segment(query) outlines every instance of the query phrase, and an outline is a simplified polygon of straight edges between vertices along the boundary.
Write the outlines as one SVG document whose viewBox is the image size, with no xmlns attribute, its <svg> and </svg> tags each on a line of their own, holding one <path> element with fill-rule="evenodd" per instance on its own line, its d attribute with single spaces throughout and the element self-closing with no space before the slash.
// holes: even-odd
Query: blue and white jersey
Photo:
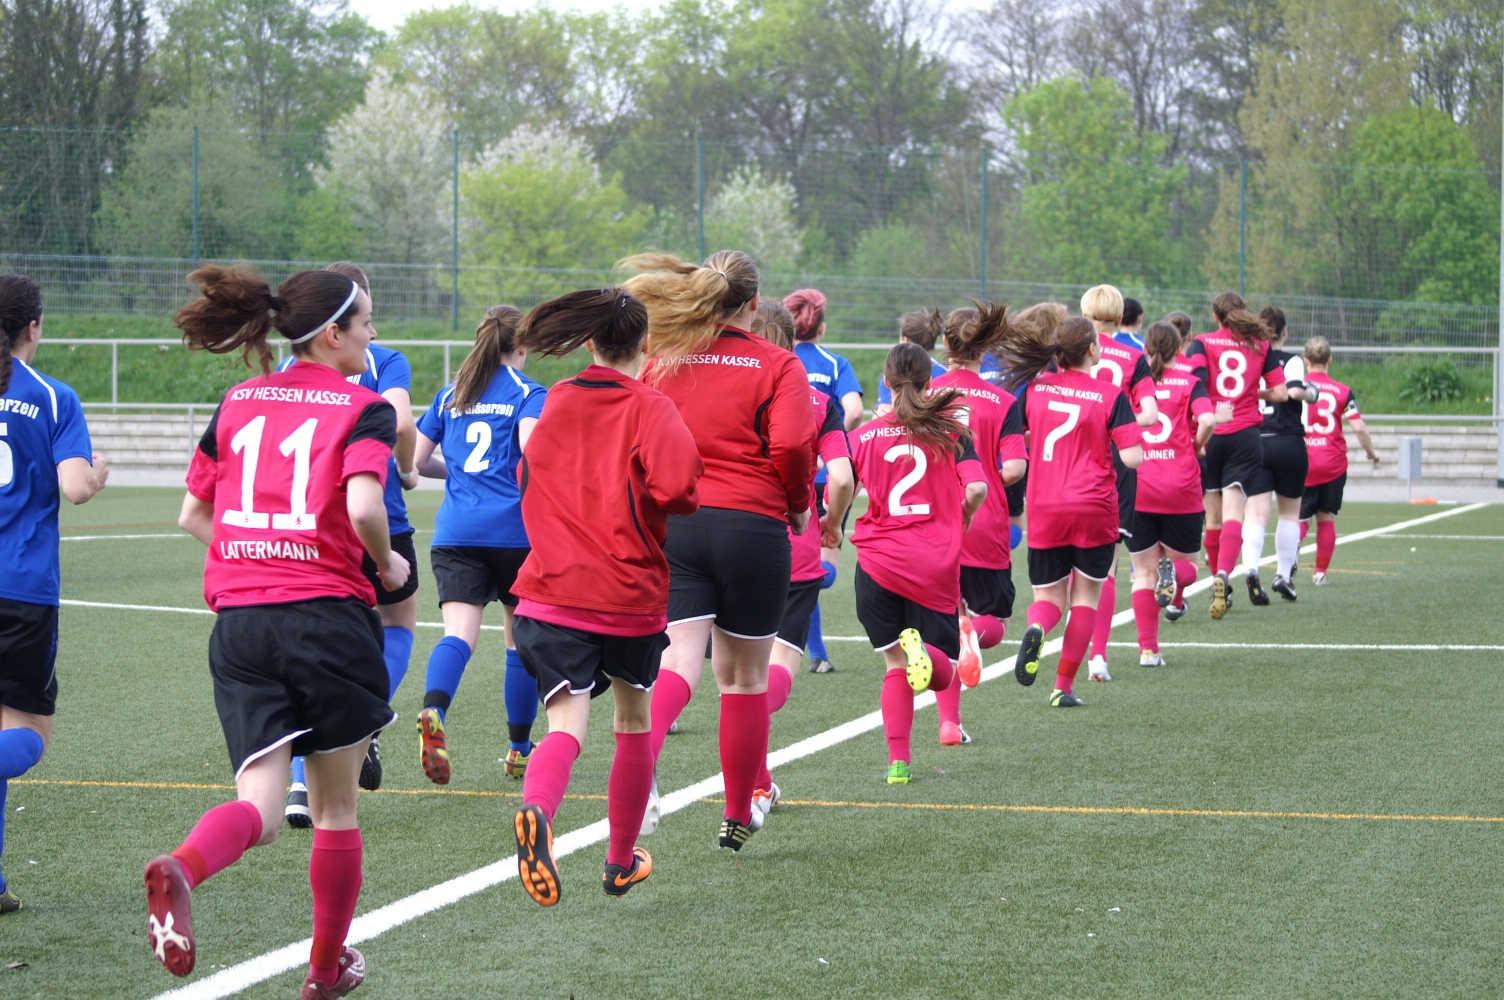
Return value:
<svg viewBox="0 0 1504 1000">
<path fill-rule="evenodd" d="M 1144 349 L 1144 339 L 1141 335 L 1126 331 L 1120 330 L 1114 334 L 1113 339 L 1119 343 L 1135 348 L 1142 352 Z"/>
<path fill-rule="evenodd" d="M 412 374 L 409 362 L 401 352 L 372 343 L 366 350 L 367 362 L 366 370 L 359 375 L 347 376 L 347 381 L 358 384 L 379 394 L 394 388 L 411 391 Z M 413 530 L 407 518 L 407 510 L 395 458 L 390 459 L 384 494 L 385 505 L 389 523 L 389 533 L 394 536 Z M 279 371 L 287 370 L 297 359 L 290 354 L 278 366 Z"/>
<path fill-rule="evenodd" d="M 796 342 L 794 352 L 804 366 L 810 384 L 840 402 L 845 395 L 852 392 L 862 395 L 863 389 L 848 360 L 812 342 Z"/>
<path fill-rule="evenodd" d="M 888 404 L 892 402 L 892 393 L 884 377 L 879 384 L 878 403 L 883 404 Z M 947 370 L 945 366 L 931 358 L 932 366 L 931 376 L 932 380 L 945 374 Z"/>
<path fill-rule="evenodd" d="M 476 403 L 460 414 L 447 407 L 456 387 L 452 384 L 441 391 L 418 422 L 418 431 L 441 447 L 447 467 L 446 493 L 435 520 L 434 546 L 469 546 L 489 548 L 519 548 L 530 547 L 521 516 L 517 468 L 522 455 L 519 433 L 521 419 L 540 417 L 547 390 L 511 366 L 501 367 Z"/>
<path fill-rule="evenodd" d="M 39 373 L 29 365 L 13 357 L 10 383 L 0 402 L 0 597 L 17 602 L 57 606 L 60 594 L 59 541 L 58 515 L 60 499 L 57 465 L 66 459 L 79 457 L 92 461 L 91 441 L 78 396 L 68 385 Z"/>
<path fill-rule="evenodd" d="M 984 354 L 981 360 L 980 376 L 986 381 L 993 384 L 999 384 L 1004 374 L 1001 363 L 995 354 L 989 351 Z"/>
</svg>

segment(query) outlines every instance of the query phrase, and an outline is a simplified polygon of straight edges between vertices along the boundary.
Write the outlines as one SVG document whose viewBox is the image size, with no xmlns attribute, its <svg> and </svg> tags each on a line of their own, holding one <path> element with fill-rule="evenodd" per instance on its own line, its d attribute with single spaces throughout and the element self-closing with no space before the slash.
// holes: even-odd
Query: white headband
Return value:
<svg viewBox="0 0 1504 1000">
<path fill-rule="evenodd" d="M 301 344 L 310 340 L 325 329 L 332 323 L 337 321 L 356 299 L 360 289 L 358 284 L 352 280 L 352 287 L 348 296 L 331 317 L 309 332 L 289 342 L 294 345 Z"/>
</svg>

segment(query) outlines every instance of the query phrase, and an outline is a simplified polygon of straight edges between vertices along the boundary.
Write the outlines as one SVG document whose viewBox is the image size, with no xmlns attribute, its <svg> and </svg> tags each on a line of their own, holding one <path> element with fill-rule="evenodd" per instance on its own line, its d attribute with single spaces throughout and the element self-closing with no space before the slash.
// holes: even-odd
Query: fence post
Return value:
<svg viewBox="0 0 1504 1000">
<path fill-rule="evenodd" d="M 199 178 L 200 156 L 199 127 L 194 125 L 192 141 L 192 258 L 196 270 L 200 262 L 200 187 Z"/>
<path fill-rule="evenodd" d="M 447 341 L 443 343 L 443 385 L 448 385 L 450 381 L 451 363 L 451 343 Z"/>
<path fill-rule="evenodd" d="M 112 357 L 111 368 L 111 400 L 112 404 L 118 404 L 118 352 L 119 346 L 118 341 L 111 341 L 111 348 Z"/>
<path fill-rule="evenodd" d="M 196 409 L 194 404 L 189 404 L 187 412 L 188 418 L 189 459 L 191 460 L 197 443 L 195 439 L 196 421 Z"/>
<path fill-rule="evenodd" d="M 459 279 L 459 177 L 460 157 L 459 132 L 457 128 L 452 133 L 453 152 L 452 157 L 452 186 L 453 190 L 452 213 L 452 258 L 451 262 L 452 278 L 451 327 L 452 331 L 458 331 Z M 447 364 L 447 347 L 446 350 L 446 384 L 448 379 Z"/>
<path fill-rule="evenodd" d="M 1238 255 L 1238 291 L 1240 296 L 1246 295 L 1246 222 L 1247 218 L 1246 205 L 1247 181 L 1246 159 L 1239 159 L 1239 232 Z"/>
<path fill-rule="evenodd" d="M 703 145 L 703 140 L 697 137 L 696 144 L 697 204 L 698 238 L 699 259 L 703 261 L 707 255 L 705 228 L 705 187 Z"/>
<path fill-rule="evenodd" d="M 979 274 L 980 282 L 980 300 L 985 302 L 987 298 L 988 268 L 988 235 L 989 151 L 985 144 L 981 149 L 980 208 L 980 223 L 979 227 L 980 239 Z"/>
<path fill-rule="evenodd" d="M 1504 239 L 1501 239 L 1500 248 L 1500 350 L 1495 353 L 1495 381 L 1493 414 L 1496 419 L 1494 425 L 1498 438 L 1497 452 L 1496 485 L 1504 488 L 1504 423 L 1499 422 L 1499 418 L 1504 415 L 1504 387 Z M 1501 234 L 1504 234 L 1504 198 L 1501 198 Z M 1504 195 L 1504 173 L 1501 173 L 1501 195 Z"/>
</svg>

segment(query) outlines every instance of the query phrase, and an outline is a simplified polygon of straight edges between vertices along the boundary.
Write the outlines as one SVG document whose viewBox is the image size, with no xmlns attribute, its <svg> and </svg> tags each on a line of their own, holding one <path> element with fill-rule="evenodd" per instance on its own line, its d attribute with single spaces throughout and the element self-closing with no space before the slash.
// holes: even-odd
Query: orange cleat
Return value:
<svg viewBox="0 0 1504 1000">
<path fill-rule="evenodd" d="M 559 874 L 552 854 L 553 840 L 550 819 L 542 809 L 535 805 L 525 805 L 516 813 L 514 821 L 518 852 L 519 877 L 525 890 L 541 906 L 553 906 L 560 900 L 560 885 Z"/>
<path fill-rule="evenodd" d="M 961 651 L 957 666 L 959 676 L 964 687 L 973 688 L 979 684 L 981 679 L 982 663 L 981 650 L 975 627 L 970 617 L 964 613 L 959 616 L 960 629 Z"/>
</svg>

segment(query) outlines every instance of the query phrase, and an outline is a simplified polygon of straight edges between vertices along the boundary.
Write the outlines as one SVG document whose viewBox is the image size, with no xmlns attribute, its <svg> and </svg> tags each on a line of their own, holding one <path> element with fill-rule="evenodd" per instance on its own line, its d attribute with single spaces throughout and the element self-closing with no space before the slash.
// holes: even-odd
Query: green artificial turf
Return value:
<svg viewBox="0 0 1504 1000">
<path fill-rule="evenodd" d="M 1299 603 L 1250 608 L 1241 587 L 1228 618 L 1212 623 L 1200 594 L 1182 622 L 1161 626 L 1167 668 L 1139 669 L 1134 648 L 1111 647 L 1112 684 L 1080 683 L 1088 707 L 1068 712 L 1046 708 L 1047 682 L 1022 690 L 1008 675 L 966 693 L 961 706 L 973 745 L 940 748 L 933 707 L 916 714 L 913 785 L 887 787 L 882 732 L 873 731 L 774 771 L 788 801 L 739 855 L 714 847 L 720 806 L 706 801 L 668 817 L 650 840 L 656 872 L 621 901 L 598 890 L 603 843 L 563 859 L 564 901 L 544 911 L 512 880 L 363 943 L 371 972 L 358 997 L 983 997 L 1482 997 L 1504 980 L 1504 894 L 1495 875 L 1504 823 L 1322 817 L 1316 814 L 1503 817 L 1500 652 L 1177 649 L 1174 642 L 1504 645 L 1504 623 L 1481 601 L 1504 541 L 1374 538 L 1338 548 L 1328 587 L 1311 587 L 1306 555 Z M 179 985 L 147 953 L 140 871 L 149 857 L 173 847 L 226 789 L 11 783 L 4 871 L 27 909 L 0 919 L 0 967 L 0 996 L 147 997 Z M 205 661 L 210 616 L 66 606 L 62 612 L 56 742 L 28 780 L 226 786 L 230 778 Z M 412 723 L 421 698 L 423 665 L 441 631 L 420 627 L 411 672 L 394 702 L 403 719 L 383 737 L 387 785 L 360 800 L 366 847 L 362 913 L 510 855 L 517 784 L 503 777 L 502 635 L 486 631 L 448 719 L 455 781 L 440 791 L 422 777 Z M 195 893 L 200 976 L 308 936 L 307 833 L 287 830 Z M 201 547 L 174 537 L 63 543 L 65 599 L 201 608 Z M 771 731 L 775 749 L 877 709 L 882 661 L 864 642 L 830 641 L 835 674 L 801 676 Z M 173 533 L 178 491 L 115 488 L 62 516 L 66 535 Z M 659 777 L 666 793 L 716 773 L 715 697 L 702 688 L 664 750 Z M 600 819 L 611 747 L 608 704 L 602 702 L 556 826 L 560 834 Z M 826 636 L 856 636 L 849 546 L 838 583 L 823 601 Z M 1413 529 L 1412 534 L 1504 535 L 1504 509 L 1487 507 Z M 1346 534 L 1445 510 L 1401 505 L 1350 505 L 1340 522 Z M 243 993 L 249 997 L 293 997 L 302 972 L 288 972 Z M 424 535 L 420 620 L 438 621 Z M 416 494 L 415 526 L 430 528 L 437 494 Z M 1016 633 L 986 659 L 1011 658 Z M 1113 641 L 1133 642 L 1130 624 L 1114 630 Z"/>
</svg>

